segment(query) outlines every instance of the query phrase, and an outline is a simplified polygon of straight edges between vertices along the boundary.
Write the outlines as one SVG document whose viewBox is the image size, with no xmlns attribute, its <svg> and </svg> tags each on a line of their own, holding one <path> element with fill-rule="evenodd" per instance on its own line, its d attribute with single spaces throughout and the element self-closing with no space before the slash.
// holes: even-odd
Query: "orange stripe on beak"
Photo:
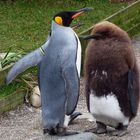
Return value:
<svg viewBox="0 0 140 140">
<path fill-rule="evenodd" d="M 79 12 L 73 15 L 72 18 L 73 19 L 79 16 L 84 12 L 82 11 L 83 12 Z"/>
</svg>

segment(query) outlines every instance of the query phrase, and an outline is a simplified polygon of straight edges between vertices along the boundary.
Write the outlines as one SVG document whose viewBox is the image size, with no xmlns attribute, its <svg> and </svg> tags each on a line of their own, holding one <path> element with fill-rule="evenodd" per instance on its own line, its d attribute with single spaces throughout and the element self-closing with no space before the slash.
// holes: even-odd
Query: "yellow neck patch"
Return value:
<svg viewBox="0 0 140 140">
<path fill-rule="evenodd" d="M 58 17 L 55 17 L 55 22 L 60 25 L 63 25 L 63 21 L 61 17 L 60 16 L 56 16 Z"/>
</svg>

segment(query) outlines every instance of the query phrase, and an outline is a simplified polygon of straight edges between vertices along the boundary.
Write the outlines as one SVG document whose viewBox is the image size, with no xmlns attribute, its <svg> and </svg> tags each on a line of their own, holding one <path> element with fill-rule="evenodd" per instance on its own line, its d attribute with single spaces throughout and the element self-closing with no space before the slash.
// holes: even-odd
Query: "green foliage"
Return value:
<svg viewBox="0 0 140 140">
<path fill-rule="evenodd" d="M 107 17 L 127 5 L 122 3 L 120 4 L 112 4 L 107 0 L 64 0 L 55 1 L 49 0 L 16 0 L 13 2 L 9 0 L 3 0 L 5 1 L 0 1 L 0 20 L 1 18 L 0 27 L 0 52 L 8 51 L 8 50 L 11 46 L 13 51 L 29 51 L 39 47 L 45 42 L 47 35 L 50 30 L 51 26 L 51 22 L 53 17 L 57 12 L 65 10 L 74 10 L 79 9 L 85 7 L 92 7 L 95 9 L 91 12 L 87 13 L 84 15 L 80 17 L 75 21 L 73 21 L 73 23 L 77 22 L 81 22 L 85 24 L 77 30 L 75 31 L 79 33 L 84 30 L 93 24 L 97 22 L 102 19 Z"/>
<path fill-rule="evenodd" d="M 12 83 L 8 86 L 4 86 L 0 87 L 0 98 L 5 97 L 3 96 L 8 95 L 16 91 L 16 89 L 21 88 L 23 88 L 23 84 L 18 83 L 14 82 Z"/>
<path fill-rule="evenodd" d="M 9 51 L 5 54 L 4 58 L 0 58 L 0 70 L 1 70 L 5 67 L 12 64 L 13 63 L 14 63 L 21 58 L 22 55 L 18 53 L 10 53 L 11 48 L 10 50 L 9 48 Z"/>
<path fill-rule="evenodd" d="M 83 23 L 85 24 L 75 31 L 79 33 L 89 27 L 93 24 L 101 20 L 102 19 L 107 17 L 126 6 L 128 4 L 119 3 L 121 4 L 112 4 L 107 0 L 60 0 L 58 1 L 50 0 L 4 0 L 0 2 L 0 20 L 1 18 L 0 25 L 0 52 L 7 52 L 11 47 L 13 52 L 17 52 L 21 51 L 28 52 L 34 49 L 39 47 L 45 42 L 47 35 L 51 28 L 51 22 L 54 15 L 58 12 L 65 10 L 76 10 L 85 7 L 92 7 L 95 9 L 91 12 L 87 13 L 84 15 L 80 17 L 75 21 L 73 21 L 73 23 L 78 22 Z M 13 92 L 18 88 L 22 88 L 23 86 L 24 85 L 13 83 L 8 86 L 0 87 L 0 97 L 4 96 Z"/>
</svg>

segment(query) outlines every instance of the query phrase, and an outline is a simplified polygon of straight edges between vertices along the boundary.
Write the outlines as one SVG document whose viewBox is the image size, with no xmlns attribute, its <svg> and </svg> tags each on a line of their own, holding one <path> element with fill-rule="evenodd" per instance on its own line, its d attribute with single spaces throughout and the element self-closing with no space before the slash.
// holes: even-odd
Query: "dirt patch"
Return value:
<svg viewBox="0 0 140 140">
<path fill-rule="evenodd" d="M 36 109 L 32 107 L 29 107 L 24 104 L 24 105 L 21 106 L 12 111 L 9 112 L 1 116 L 0 117 L 0 140 L 41 140 L 42 134 L 41 115 L 41 111 L 40 109 Z M 81 85 L 79 101 L 78 103 L 77 110 L 78 111 L 82 112 L 84 115 L 84 116 L 76 120 L 75 121 L 72 125 L 70 125 L 68 129 L 70 129 L 78 131 L 83 131 L 86 129 L 94 127 L 96 125 L 94 121 L 92 122 L 85 118 L 89 118 L 92 117 L 88 114 L 85 100 L 84 93 L 84 81 L 82 77 L 81 79 Z M 100 135 L 99 137 L 104 140 L 140 140 L 140 107 L 139 110 L 137 117 L 133 120 L 129 126 L 128 130 L 129 132 L 128 134 L 120 138 L 114 137 L 110 137 L 106 135 Z M 140 37 L 139 37 L 135 39 L 134 38 L 133 43 L 136 55 L 138 59 L 139 64 L 140 62 Z"/>
</svg>

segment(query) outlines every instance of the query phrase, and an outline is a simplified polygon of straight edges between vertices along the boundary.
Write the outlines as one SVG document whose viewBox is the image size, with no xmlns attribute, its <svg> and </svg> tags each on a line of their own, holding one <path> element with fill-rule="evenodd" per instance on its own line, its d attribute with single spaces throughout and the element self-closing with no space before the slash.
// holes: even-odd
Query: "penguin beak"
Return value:
<svg viewBox="0 0 140 140">
<path fill-rule="evenodd" d="M 79 37 L 85 40 L 92 39 L 98 39 L 102 37 L 100 34 L 95 34 L 97 35 L 89 35 L 81 36 Z"/>
<path fill-rule="evenodd" d="M 94 39 L 94 35 L 87 35 L 83 36 L 81 36 L 79 37 L 85 40 L 92 39 Z"/>
<path fill-rule="evenodd" d="M 85 8 L 78 10 L 72 13 L 75 13 L 72 15 L 72 19 L 74 19 L 81 15 L 82 14 L 89 11 L 93 10 L 93 8 L 89 7 L 87 8 Z"/>
</svg>

